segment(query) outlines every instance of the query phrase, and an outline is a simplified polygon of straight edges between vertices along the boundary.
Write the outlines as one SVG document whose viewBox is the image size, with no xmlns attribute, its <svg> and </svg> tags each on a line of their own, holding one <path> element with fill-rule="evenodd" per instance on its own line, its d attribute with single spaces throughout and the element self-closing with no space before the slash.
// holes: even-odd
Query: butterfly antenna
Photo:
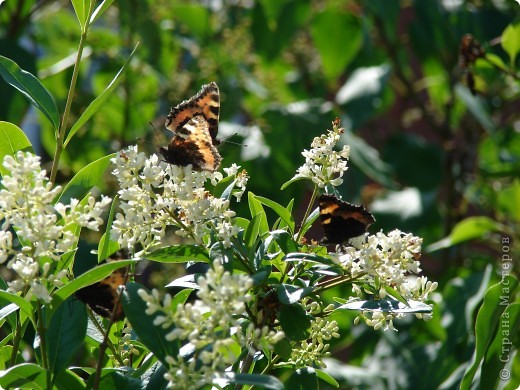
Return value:
<svg viewBox="0 0 520 390">
<path fill-rule="evenodd" d="M 230 138 L 235 136 L 239 134 L 236 131 L 235 133 L 227 137 L 225 137 L 219 140 L 220 143 L 226 143 L 235 145 L 240 146 L 247 147 L 247 144 L 239 143 L 232 141 L 229 140 Z"/>
</svg>

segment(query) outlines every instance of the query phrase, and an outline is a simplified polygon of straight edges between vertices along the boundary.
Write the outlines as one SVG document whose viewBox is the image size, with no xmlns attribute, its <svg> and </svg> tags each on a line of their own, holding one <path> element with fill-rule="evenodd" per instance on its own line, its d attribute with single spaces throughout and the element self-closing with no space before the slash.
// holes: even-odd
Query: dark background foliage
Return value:
<svg viewBox="0 0 520 390">
<path fill-rule="evenodd" d="M 280 185 L 292 177 L 303 160 L 301 152 L 339 116 L 346 130 L 343 141 L 352 147 L 350 167 L 340 191 L 346 200 L 367 205 L 378 219 L 371 231 L 399 229 L 424 237 L 423 269 L 430 279 L 438 280 L 444 302 L 438 302 L 434 318 L 429 324 L 416 321 L 400 324 L 398 335 L 352 326 L 352 316 L 337 316 L 344 336 L 333 351 L 338 361 L 329 366 L 348 386 L 368 385 L 423 388 L 454 387 L 474 350 L 473 328 L 475 312 L 486 284 L 498 280 L 505 239 L 518 268 L 520 205 L 520 131 L 518 79 L 481 60 L 464 68 L 458 49 L 463 35 L 472 34 L 494 61 L 516 67 L 499 42 L 505 27 L 518 20 L 520 6 L 514 1 L 423 1 L 373 0 L 369 1 L 313 0 L 160 1 L 126 0 L 115 2 L 90 30 L 70 118 L 71 125 L 117 73 L 137 42 L 141 43 L 120 85 L 98 112 L 76 135 L 62 157 L 59 181 L 65 182 L 87 164 L 134 142 L 150 153 L 167 140 L 162 125 L 170 107 L 195 94 L 205 82 L 216 81 L 222 91 L 220 137 L 226 140 L 220 148 L 225 167 L 236 161 L 251 174 L 249 190 L 286 205 L 294 197 L 302 215 L 310 188 L 301 182 L 279 192 Z M 76 16 L 68 1 L 7 1 L 0 4 L 0 54 L 17 62 L 20 67 L 38 76 L 61 108 L 65 104 L 79 38 Z M 26 131 L 37 151 L 49 161 L 54 154 L 54 132 L 21 94 L 0 80 L 0 119 L 16 123 Z M 108 174 L 103 193 L 115 191 Z M 321 238 L 318 227 L 308 238 Z M 158 129 L 159 137 L 149 125 L 149 121 Z M 517 379 L 520 362 L 515 363 Z"/>
</svg>

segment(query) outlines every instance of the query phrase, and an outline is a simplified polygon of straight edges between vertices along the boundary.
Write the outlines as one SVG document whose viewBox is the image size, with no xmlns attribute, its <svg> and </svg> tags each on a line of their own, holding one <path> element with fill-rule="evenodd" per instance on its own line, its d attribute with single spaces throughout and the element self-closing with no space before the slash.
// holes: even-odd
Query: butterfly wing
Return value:
<svg viewBox="0 0 520 390">
<path fill-rule="evenodd" d="M 120 301 L 114 312 L 114 307 L 118 296 L 118 287 L 125 284 L 126 274 L 126 267 L 114 271 L 111 275 L 101 281 L 78 290 L 75 294 L 77 298 L 86 304 L 97 314 L 105 318 L 110 318 L 113 311 L 114 313 L 114 321 L 118 321 L 123 319 L 125 315 Z"/>
<path fill-rule="evenodd" d="M 219 144 L 216 138 L 218 129 L 220 102 L 220 98 L 218 86 L 214 81 L 206 85 L 203 85 L 200 91 L 196 95 L 189 99 L 184 101 L 175 107 L 171 108 L 166 120 L 165 125 L 167 129 L 175 133 L 182 128 L 196 115 L 202 115 L 208 124 L 208 128 L 213 144 Z"/>
<path fill-rule="evenodd" d="M 340 244 L 347 241 L 351 238 L 359 236 L 365 233 L 367 229 L 375 220 L 372 214 L 366 210 L 363 206 L 354 205 L 340 200 L 334 196 L 330 195 L 321 195 L 319 199 L 320 217 L 323 228 L 325 232 L 326 242 Z"/>
<path fill-rule="evenodd" d="M 203 115 L 197 115 L 193 117 L 180 128 L 176 132 L 169 144 L 167 148 L 160 148 L 160 151 L 166 161 L 171 164 L 183 166 L 192 165 L 194 170 L 200 170 L 215 171 L 219 166 L 222 159 L 218 151 L 213 142 L 210 131 L 210 125 Z"/>
</svg>

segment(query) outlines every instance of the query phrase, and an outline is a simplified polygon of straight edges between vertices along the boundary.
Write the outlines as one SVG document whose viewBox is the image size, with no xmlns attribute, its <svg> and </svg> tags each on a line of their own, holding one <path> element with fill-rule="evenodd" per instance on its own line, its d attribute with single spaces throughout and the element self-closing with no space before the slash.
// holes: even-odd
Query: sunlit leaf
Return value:
<svg viewBox="0 0 520 390">
<path fill-rule="evenodd" d="M 18 90 L 29 99 L 32 104 L 45 115 L 52 125 L 56 132 L 59 127 L 59 113 L 55 102 L 52 96 L 34 75 L 22 69 L 13 61 L 5 57 L 0 55 L 0 74 L 6 82 Z"/>
<path fill-rule="evenodd" d="M 0 121 L 0 138 L 3 142 L 0 142 L 0 174 L 4 175 L 9 173 L 2 163 L 5 156 L 8 155 L 15 155 L 17 151 L 32 151 L 32 146 L 29 140 L 23 131 L 18 127 L 12 123 Z"/>
</svg>

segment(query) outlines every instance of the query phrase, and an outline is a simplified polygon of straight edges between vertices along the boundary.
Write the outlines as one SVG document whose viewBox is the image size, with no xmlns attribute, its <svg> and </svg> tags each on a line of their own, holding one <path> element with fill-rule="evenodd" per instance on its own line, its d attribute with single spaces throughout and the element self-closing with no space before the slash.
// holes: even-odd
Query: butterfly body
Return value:
<svg viewBox="0 0 520 390">
<path fill-rule="evenodd" d="M 194 170 L 202 170 L 213 171 L 217 170 L 222 159 L 216 147 L 219 143 L 217 139 L 220 102 L 219 90 L 216 83 L 212 82 L 202 87 L 201 91 L 191 98 L 172 108 L 167 117 L 165 124 L 166 128 L 174 133 L 173 137 L 167 147 L 161 147 L 160 152 L 168 163 L 183 166 L 192 165 Z"/>
<path fill-rule="evenodd" d="M 322 226 L 325 232 L 325 242 L 339 244 L 346 242 L 350 239 L 361 235 L 365 233 L 370 225 L 375 222 L 373 215 L 362 206 L 354 205 L 339 199 L 334 196 L 325 194 L 320 196 L 319 200 L 320 216 Z"/>
</svg>

